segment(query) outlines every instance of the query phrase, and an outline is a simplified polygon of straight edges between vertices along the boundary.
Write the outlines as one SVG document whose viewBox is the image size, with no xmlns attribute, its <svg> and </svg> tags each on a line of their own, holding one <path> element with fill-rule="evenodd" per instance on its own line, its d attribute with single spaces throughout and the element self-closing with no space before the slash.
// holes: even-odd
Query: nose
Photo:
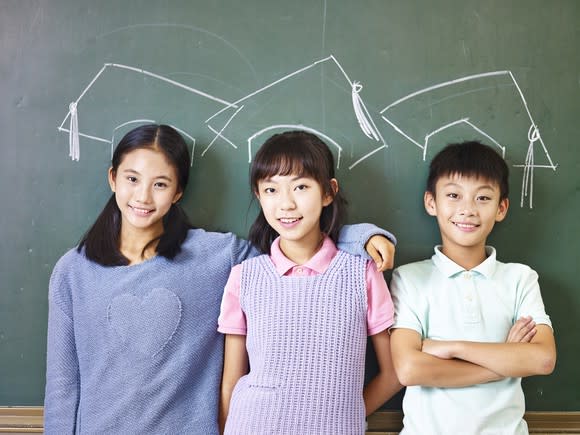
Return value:
<svg viewBox="0 0 580 435">
<path fill-rule="evenodd" d="M 459 205 L 458 214 L 461 216 L 472 216 L 476 213 L 476 209 L 474 201 L 470 200 L 463 200 Z"/>
<path fill-rule="evenodd" d="M 135 192 L 135 200 L 141 203 L 145 204 L 150 202 L 151 198 L 151 190 L 145 183 L 141 183 L 137 188 Z"/>
<path fill-rule="evenodd" d="M 291 191 L 283 191 L 283 192 L 280 197 L 280 208 L 283 210 L 291 210 L 295 208 L 296 206 L 293 195 Z"/>
</svg>

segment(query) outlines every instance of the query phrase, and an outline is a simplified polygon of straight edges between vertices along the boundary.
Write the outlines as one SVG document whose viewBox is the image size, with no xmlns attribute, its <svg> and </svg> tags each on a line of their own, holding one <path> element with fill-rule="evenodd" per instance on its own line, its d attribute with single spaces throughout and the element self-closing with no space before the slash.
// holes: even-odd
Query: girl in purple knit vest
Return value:
<svg viewBox="0 0 580 435">
<path fill-rule="evenodd" d="M 393 305 L 384 279 L 373 263 L 338 250 L 335 245 L 338 231 L 344 220 L 346 202 L 340 192 L 334 173 L 334 158 L 327 145 L 312 133 L 294 131 L 273 135 L 257 152 L 251 168 L 251 187 L 261 206 L 261 211 L 250 231 L 249 240 L 267 254 L 247 260 L 232 269 L 223 297 L 218 330 L 226 335 L 219 421 L 227 434 L 364 434 L 365 418 L 401 388 L 392 366 L 388 329 L 393 323 Z M 364 373 L 367 336 L 371 336 L 379 367 L 379 374 L 364 387 Z"/>
<path fill-rule="evenodd" d="M 224 287 L 233 265 L 260 253 L 254 246 L 230 233 L 219 233 L 192 228 L 179 200 L 185 192 L 191 168 L 188 147 L 181 135 L 171 126 L 150 124 L 134 128 L 120 140 L 112 157 L 108 178 L 112 194 L 100 215 L 76 247 L 68 251 L 56 264 L 50 282 L 44 429 L 46 434 L 101 433 L 126 434 L 192 434 L 215 435 L 219 434 L 218 419 L 219 395 L 223 357 L 223 337 L 215 329 Z M 376 227 L 361 225 L 355 240 L 347 234 L 346 246 L 355 245 L 361 251 L 368 234 L 376 234 Z"/>
</svg>

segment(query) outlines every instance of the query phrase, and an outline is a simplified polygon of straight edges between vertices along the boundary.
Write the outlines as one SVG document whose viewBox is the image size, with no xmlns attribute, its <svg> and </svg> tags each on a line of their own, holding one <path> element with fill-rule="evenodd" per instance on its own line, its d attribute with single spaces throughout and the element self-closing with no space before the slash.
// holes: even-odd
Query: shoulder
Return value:
<svg viewBox="0 0 580 435">
<path fill-rule="evenodd" d="M 508 263 L 504 263 L 496 260 L 496 267 L 494 275 L 494 279 L 499 279 L 506 282 L 511 282 L 511 283 L 523 281 L 531 279 L 538 279 L 538 275 L 536 271 L 529 266 L 525 264 L 512 262 Z"/>
<path fill-rule="evenodd" d="M 69 249 L 56 263 L 53 269 L 52 276 L 65 275 L 73 270 L 78 270 L 85 263 L 90 263 L 90 260 L 88 260 L 84 253 L 84 248 L 79 252 L 77 247 Z"/>
<path fill-rule="evenodd" d="M 215 253 L 218 252 L 229 255 L 242 249 L 248 245 L 248 242 L 238 237 L 234 233 L 228 232 L 226 233 L 207 231 L 203 229 L 190 229 L 184 242 L 182 245 L 182 250 L 191 252 L 193 251 L 200 252 L 204 252 L 204 250 L 210 250 Z"/>
<path fill-rule="evenodd" d="M 426 259 L 419 261 L 410 263 L 397 267 L 393 272 L 393 279 L 396 276 L 411 279 L 417 277 L 422 278 L 431 274 L 435 267 L 434 262 L 430 259 Z"/>
</svg>

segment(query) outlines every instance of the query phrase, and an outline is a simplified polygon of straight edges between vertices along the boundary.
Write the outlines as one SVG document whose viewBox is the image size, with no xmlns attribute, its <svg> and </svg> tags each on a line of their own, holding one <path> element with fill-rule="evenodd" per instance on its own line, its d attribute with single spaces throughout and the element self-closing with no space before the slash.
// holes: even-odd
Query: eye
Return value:
<svg viewBox="0 0 580 435">
<path fill-rule="evenodd" d="M 305 184 L 301 184 L 297 186 L 296 185 L 295 190 L 300 191 L 302 191 L 308 189 L 308 186 Z"/>
<path fill-rule="evenodd" d="M 454 193 L 450 193 L 446 194 L 447 197 L 452 199 L 456 199 L 458 198 L 458 194 Z"/>
<path fill-rule="evenodd" d="M 163 189 L 167 187 L 168 185 L 164 182 L 157 182 L 153 185 L 157 188 Z"/>
<path fill-rule="evenodd" d="M 127 179 L 130 183 L 134 183 L 137 182 L 137 178 L 134 176 L 128 176 Z"/>
<path fill-rule="evenodd" d="M 266 187 L 263 189 L 264 193 L 269 194 L 275 193 L 275 188 L 271 187 Z"/>
<path fill-rule="evenodd" d="M 480 201 L 484 202 L 489 201 L 492 199 L 489 196 L 481 195 L 477 197 L 477 200 Z"/>
</svg>

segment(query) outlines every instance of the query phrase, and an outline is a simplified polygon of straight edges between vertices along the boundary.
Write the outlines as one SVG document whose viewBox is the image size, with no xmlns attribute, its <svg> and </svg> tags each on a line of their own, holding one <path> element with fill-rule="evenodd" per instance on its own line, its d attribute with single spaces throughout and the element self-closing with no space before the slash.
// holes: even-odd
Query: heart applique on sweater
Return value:
<svg viewBox="0 0 580 435">
<path fill-rule="evenodd" d="M 108 307 L 107 317 L 110 325 L 124 343 L 144 354 L 153 358 L 169 343 L 177 329 L 181 319 L 182 308 L 180 298 L 172 291 L 162 288 L 156 288 L 142 298 L 128 293 L 120 294 L 114 298 Z"/>
</svg>

